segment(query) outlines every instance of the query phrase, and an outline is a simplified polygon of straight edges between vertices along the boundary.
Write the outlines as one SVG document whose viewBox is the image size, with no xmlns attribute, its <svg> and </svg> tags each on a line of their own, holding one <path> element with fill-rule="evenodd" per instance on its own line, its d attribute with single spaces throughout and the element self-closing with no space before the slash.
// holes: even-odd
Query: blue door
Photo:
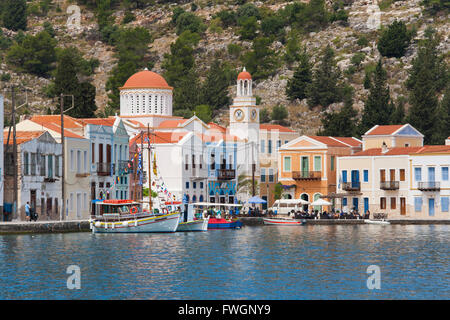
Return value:
<svg viewBox="0 0 450 320">
<path fill-rule="evenodd" d="M 435 202 L 434 198 L 430 198 L 429 201 L 429 216 L 434 216 L 435 210 L 434 208 Z"/>
<path fill-rule="evenodd" d="M 351 172 L 351 176 L 352 188 L 358 188 L 359 186 L 359 170 L 352 170 Z"/>
<path fill-rule="evenodd" d="M 351 209 L 359 210 L 359 203 L 358 198 L 353 198 L 353 208 Z"/>
<path fill-rule="evenodd" d="M 364 198 L 364 213 L 366 213 L 369 209 L 369 200 L 368 198 Z"/>
</svg>

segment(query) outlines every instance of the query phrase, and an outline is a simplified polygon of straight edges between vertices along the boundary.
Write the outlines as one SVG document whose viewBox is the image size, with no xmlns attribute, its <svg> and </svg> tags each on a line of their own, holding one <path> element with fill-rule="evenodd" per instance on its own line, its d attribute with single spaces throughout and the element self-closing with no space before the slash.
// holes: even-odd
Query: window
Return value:
<svg viewBox="0 0 450 320">
<path fill-rule="evenodd" d="M 268 154 L 272 154 L 272 140 L 268 140 Z"/>
<path fill-rule="evenodd" d="M 274 177 L 273 170 L 271 167 L 269 170 L 269 182 L 274 182 Z"/>
<path fill-rule="evenodd" d="M 74 150 L 70 150 L 70 170 L 73 171 L 74 171 L 74 165 L 75 161 L 74 156 Z"/>
<path fill-rule="evenodd" d="M 444 212 L 449 212 L 449 197 L 441 197 L 441 211 Z"/>
<path fill-rule="evenodd" d="M 189 182 L 186 182 L 186 189 L 189 189 Z"/>
<path fill-rule="evenodd" d="M 449 167 L 443 167 L 441 168 L 442 176 L 442 180 L 444 181 L 448 181 L 449 179 Z"/>
<path fill-rule="evenodd" d="M 414 201 L 415 212 L 421 212 L 422 210 L 422 197 L 416 197 L 415 196 Z"/>
<path fill-rule="evenodd" d="M 335 156 L 331 156 L 330 159 L 330 165 L 331 171 L 334 171 L 335 163 Z"/>
<path fill-rule="evenodd" d="M 284 144 L 286 144 L 290 141 L 286 140 L 285 139 Z"/>
<path fill-rule="evenodd" d="M 215 155 L 213 152 L 211 155 L 211 170 L 215 170 Z"/>
<path fill-rule="evenodd" d="M 368 182 L 369 177 L 368 176 L 369 174 L 368 170 L 363 170 L 363 180 L 364 182 Z"/>
<path fill-rule="evenodd" d="M 277 150 L 276 148 L 277 152 L 281 146 L 281 140 L 277 140 Z"/>
<path fill-rule="evenodd" d="M 399 174 L 400 172 L 400 181 L 405 181 L 405 169 L 400 169 Z"/>
<path fill-rule="evenodd" d="M 265 140 L 261 140 L 261 153 L 265 153 Z"/>
<path fill-rule="evenodd" d="M 29 175 L 29 154 L 28 152 L 24 152 L 24 175 Z"/>
<path fill-rule="evenodd" d="M 200 189 L 203 189 L 204 184 L 202 183 L 204 182 L 200 182 L 199 185 Z"/>
<path fill-rule="evenodd" d="M 314 171 L 321 171 L 321 156 L 314 156 Z"/>
<path fill-rule="evenodd" d="M 414 167 L 415 177 L 415 181 L 419 181 L 423 180 L 421 178 L 421 168 L 416 167 L 415 169 Z"/>
<path fill-rule="evenodd" d="M 203 163 L 203 155 L 199 155 L 199 168 L 202 169 Z"/>
<path fill-rule="evenodd" d="M 94 163 L 95 163 L 95 143 L 92 143 L 91 146 L 91 155 L 92 153 L 91 158 L 91 162 Z"/>
<path fill-rule="evenodd" d="M 286 157 L 288 156 L 284 157 L 284 172 L 291 172 L 291 157 Z"/>
<path fill-rule="evenodd" d="M 61 156 L 55 156 L 55 176 L 59 177 L 61 176 L 60 173 L 60 160 Z"/>
<path fill-rule="evenodd" d="M 41 155 L 40 158 L 40 176 L 45 176 L 46 168 L 45 159 L 45 155 Z"/>
<path fill-rule="evenodd" d="M 395 197 L 391 197 L 391 209 L 396 209 L 396 199 Z"/>
<path fill-rule="evenodd" d="M 36 166 L 37 154 L 35 153 L 31 153 L 31 175 L 36 175 Z"/>
<path fill-rule="evenodd" d="M 81 173 L 81 151 L 79 150 L 77 150 L 77 173 Z"/>
<path fill-rule="evenodd" d="M 381 197 L 380 200 L 380 209 L 386 209 L 386 199 L 385 197 Z"/>
<path fill-rule="evenodd" d="M 196 189 L 196 182 L 194 180 L 193 185 L 193 189 Z"/>
<path fill-rule="evenodd" d="M 265 168 L 261 168 L 261 182 L 266 182 L 266 170 Z"/>
<path fill-rule="evenodd" d="M 345 183 L 347 182 L 347 172 L 346 170 L 342 170 L 342 182 Z"/>
<path fill-rule="evenodd" d="M 87 163 L 87 151 L 84 151 L 83 154 L 84 173 L 87 173 L 88 172 Z"/>
<path fill-rule="evenodd" d="M 47 160 L 48 158 L 48 178 L 53 178 L 53 155 L 48 155 Z"/>
</svg>

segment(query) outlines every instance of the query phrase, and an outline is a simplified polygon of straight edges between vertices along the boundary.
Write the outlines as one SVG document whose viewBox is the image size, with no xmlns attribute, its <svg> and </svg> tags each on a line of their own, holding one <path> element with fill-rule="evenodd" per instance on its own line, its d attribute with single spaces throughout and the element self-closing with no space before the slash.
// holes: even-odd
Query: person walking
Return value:
<svg viewBox="0 0 450 320">
<path fill-rule="evenodd" d="M 30 206 L 28 201 L 25 206 L 25 210 L 28 221 L 32 222 L 31 221 Z"/>
</svg>

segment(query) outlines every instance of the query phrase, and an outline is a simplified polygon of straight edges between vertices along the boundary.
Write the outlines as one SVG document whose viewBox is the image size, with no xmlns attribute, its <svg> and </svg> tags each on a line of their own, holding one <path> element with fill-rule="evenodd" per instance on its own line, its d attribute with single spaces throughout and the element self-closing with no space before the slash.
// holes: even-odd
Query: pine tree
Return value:
<svg viewBox="0 0 450 320">
<path fill-rule="evenodd" d="M 327 113 L 324 116 L 321 120 L 323 129 L 318 133 L 319 135 L 330 136 L 350 137 L 357 136 L 357 120 L 356 118 L 358 114 L 357 110 L 353 108 L 353 97 L 351 91 L 345 95 L 343 108 L 339 112 Z"/>
<path fill-rule="evenodd" d="M 306 52 L 306 49 L 299 57 L 299 63 L 291 79 L 289 79 L 286 88 L 286 94 L 291 101 L 297 99 L 301 100 L 307 97 L 306 90 L 311 81 L 312 77 L 312 73 L 311 66 L 309 61 L 309 57 Z"/>
<path fill-rule="evenodd" d="M 444 144 L 446 139 L 450 136 L 450 85 L 448 85 L 444 95 L 438 106 L 437 111 L 436 120 L 432 137 L 431 144 Z"/>
<path fill-rule="evenodd" d="M 319 105 L 323 107 L 327 107 L 331 104 L 337 102 L 342 101 L 342 92 L 340 87 L 341 73 L 335 62 L 333 49 L 329 45 L 324 49 L 322 60 L 314 72 L 312 82 L 307 88 L 308 106 L 313 107 Z"/>
<path fill-rule="evenodd" d="M 388 57 L 396 57 L 398 58 L 403 56 L 410 42 L 412 36 L 410 31 L 409 33 L 404 22 L 395 20 L 387 29 L 383 31 L 378 43 L 378 49 L 381 55 Z"/>
<path fill-rule="evenodd" d="M 400 97 L 397 101 L 397 102 L 396 106 L 393 106 L 394 111 L 393 111 L 390 123 L 393 124 L 405 124 L 405 109 L 404 107 L 405 103 L 405 99 L 402 97 Z"/>
<path fill-rule="evenodd" d="M 448 78 L 447 77 L 446 66 L 442 59 L 438 54 L 437 49 L 438 40 L 433 31 L 427 28 L 426 34 L 426 38 L 419 46 L 417 57 L 413 60 L 413 64 L 406 84 L 409 91 L 409 101 L 411 106 L 407 117 L 407 121 L 424 135 L 424 144 L 436 143 L 436 132 L 435 134 L 438 109 L 438 93 L 443 87 Z"/>
<path fill-rule="evenodd" d="M 373 74 L 371 76 L 372 78 L 368 97 L 365 103 L 360 126 L 360 133 L 363 134 L 375 125 L 384 125 L 389 124 L 392 118 L 393 106 L 390 100 L 389 86 L 387 84 L 386 72 L 383 68 L 381 59 L 380 59 Z"/>
<path fill-rule="evenodd" d="M 213 110 L 217 110 L 225 106 L 229 105 L 230 99 L 228 92 L 228 85 L 229 83 L 223 66 L 217 58 L 212 64 L 206 76 L 206 78 L 202 86 L 201 103 L 210 106 Z"/>
<path fill-rule="evenodd" d="M 3 24 L 5 28 L 16 31 L 19 30 L 26 30 L 27 26 L 27 13 L 26 11 L 27 7 L 26 0 L 5 0 L 3 10 Z"/>
</svg>

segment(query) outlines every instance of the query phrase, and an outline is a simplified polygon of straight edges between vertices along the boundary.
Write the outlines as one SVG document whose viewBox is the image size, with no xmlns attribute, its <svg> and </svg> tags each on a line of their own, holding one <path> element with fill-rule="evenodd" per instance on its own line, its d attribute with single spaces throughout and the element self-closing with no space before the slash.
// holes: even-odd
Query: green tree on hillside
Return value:
<svg viewBox="0 0 450 320">
<path fill-rule="evenodd" d="M 286 94 L 290 100 L 300 99 L 301 100 L 307 97 L 306 91 L 308 86 L 311 82 L 312 78 L 312 68 L 309 60 L 309 56 L 304 49 L 303 51 L 299 56 L 298 66 L 295 70 L 292 78 L 288 80 L 286 88 Z"/>
<path fill-rule="evenodd" d="M 228 80 L 222 63 L 217 59 L 213 61 L 213 62 L 209 70 L 206 75 L 206 78 L 202 86 L 200 102 L 209 106 L 214 110 L 217 110 L 221 108 L 229 105 L 230 101 L 228 90 L 229 81 Z"/>
<path fill-rule="evenodd" d="M 378 42 L 378 49 L 381 54 L 386 57 L 396 57 L 398 58 L 403 56 L 410 43 L 412 36 L 411 32 L 407 30 L 406 26 L 404 22 L 395 20 L 388 28 L 383 31 Z"/>
<path fill-rule="evenodd" d="M 333 49 L 328 45 L 323 52 L 321 61 L 313 73 L 312 81 L 308 87 L 306 92 L 308 99 L 308 106 L 313 107 L 319 105 L 323 107 L 327 107 L 333 103 L 342 101 L 341 74 L 340 70 L 337 66 L 334 57 L 335 54 Z"/>
<path fill-rule="evenodd" d="M 360 133 L 363 134 L 375 125 L 384 125 L 391 124 L 392 115 L 394 111 L 393 105 L 390 100 L 389 86 L 387 84 L 387 79 L 386 72 L 383 68 L 381 58 L 376 67 L 375 71 L 372 75 L 368 98 L 367 99 L 362 114 L 360 129 Z"/>
<path fill-rule="evenodd" d="M 26 0 L 4 0 L 3 7 L 3 14 L 2 18 L 3 22 L 3 26 L 8 29 L 15 31 L 20 30 L 27 30 L 27 7 Z"/>
<path fill-rule="evenodd" d="M 253 40 L 252 50 L 245 53 L 241 58 L 243 63 L 251 74 L 253 79 L 263 79 L 273 75 L 275 73 L 278 66 L 278 57 L 275 52 L 270 47 L 271 42 L 269 38 L 263 37 L 259 37 Z"/>
</svg>

